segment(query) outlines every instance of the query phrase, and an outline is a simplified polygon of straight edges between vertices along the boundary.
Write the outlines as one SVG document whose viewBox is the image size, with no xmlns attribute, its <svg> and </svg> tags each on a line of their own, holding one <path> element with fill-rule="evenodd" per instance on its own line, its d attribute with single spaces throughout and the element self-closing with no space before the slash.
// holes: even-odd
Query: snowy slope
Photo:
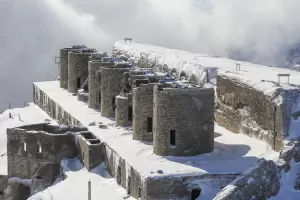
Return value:
<svg viewBox="0 0 300 200">
<path fill-rule="evenodd" d="M 7 175 L 7 160 L 6 151 L 7 153 L 6 144 L 6 129 L 21 126 L 28 124 L 37 123 L 41 123 L 45 122 L 45 119 L 52 119 L 49 116 L 38 107 L 31 103 L 26 107 L 22 108 L 18 108 L 6 110 L 1 114 L 0 115 L 0 174 L 3 175 Z M 9 119 L 9 113 L 11 113 L 13 119 Z M 22 121 L 20 121 L 18 113 L 19 114 Z"/>
<path fill-rule="evenodd" d="M 62 163 L 63 168 L 67 177 L 65 180 L 58 180 L 51 186 L 42 192 L 36 194 L 29 198 L 29 200 L 43 199 L 44 200 L 79 200 L 88 199 L 88 181 L 91 180 L 91 199 L 116 200 L 124 200 L 125 197 L 128 200 L 134 200 L 134 198 L 127 195 L 126 190 L 118 185 L 115 180 L 115 179 L 110 176 L 106 170 L 104 164 L 100 165 L 89 172 L 83 167 L 78 159 L 65 159 Z"/>
<path fill-rule="evenodd" d="M 265 93 L 266 95 L 273 96 L 275 92 L 278 88 L 289 89 L 294 89 L 299 88 L 300 82 L 300 72 L 287 69 L 264 66 L 248 62 L 236 61 L 231 59 L 216 57 L 204 54 L 196 53 L 165 48 L 132 42 L 132 43 L 121 41 L 117 41 L 114 45 L 114 53 L 115 55 L 119 54 L 124 55 L 132 60 L 138 61 L 142 57 L 146 57 L 152 61 L 156 60 L 157 63 L 161 65 L 167 65 L 169 69 L 175 68 L 180 73 L 184 70 L 189 77 L 192 73 L 198 77 L 199 81 L 203 83 L 206 79 L 206 69 L 209 69 L 210 79 L 215 78 L 216 74 L 213 69 L 218 69 L 218 73 L 221 75 L 238 80 L 247 85 Z M 295 85 L 288 85 L 286 76 L 282 78 L 280 86 L 275 83 L 278 82 L 277 74 L 290 74 L 290 83 Z M 236 70 L 236 62 L 241 65 L 240 70 Z"/>
</svg>

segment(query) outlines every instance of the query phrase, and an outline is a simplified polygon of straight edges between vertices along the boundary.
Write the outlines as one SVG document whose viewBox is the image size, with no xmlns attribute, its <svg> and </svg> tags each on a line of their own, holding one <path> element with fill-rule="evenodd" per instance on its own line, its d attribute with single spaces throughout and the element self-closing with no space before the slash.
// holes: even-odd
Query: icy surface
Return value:
<svg viewBox="0 0 300 200">
<path fill-rule="evenodd" d="M 132 166 L 146 177 L 149 176 L 163 176 L 171 174 L 177 175 L 192 174 L 215 173 L 238 173 L 244 171 L 251 166 L 260 158 L 270 159 L 277 155 L 277 154 L 263 142 L 246 136 L 241 134 L 235 134 L 221 127 L 216 124 L 215 129 L 215 149 L 212 153 L 191 157 L 163 157 L 153 154 L 153 149 L 152 145 L 138 141 L 132 140 L 132 132 L 120 127 L 114 127 L 115 121 L 102 117 L 100 113 L 88 107 L 85 103 L 78 101 L 76 97 L 59 87 L 59 82 L 55 81 L 50 82 L 40 82 L 35 84 L 69 113 L 78 120 L 85 126 L 95 121 L 108 124 L 108 129 L 100 129 L 96 126 L 88 127 L 89 129 L 103 141 L 104 141 L 122 157 L 127 160 L 128 164 Z M 162 170 L 164 174 L 158 174 L 156 170 Z"/>
<path fill-rule="evenodd" d="M 161 65 L 167 65 L 169 69 L 175 68 L 178 72 L 185 71 L 189 77 L 192 74 L 196 75 L 200 80 L 199 81 L 203 83 L 206 79 L 206 69 L 209 69 L 209 78 L 211 79 L 215 78 L 217 74 L 214 69 L 217 69 L 219 74 L 239 81 L 262 92 L 267 95 L 272 96 L 278 88 L 291 89 L 299 88 L 300 82 L 300 72 L 288 69 L 264 66 L 248 62 L 239 61 L 203 54 L 177 50 L 132 42 L 133 43 L 126 43 L 123 41 L 117 41 L 114 45 L 115 50 L 125 55 L 129 56 L 131 61 L 132 60 L 138 61 L 141 56 L 149 59 Z M 287 77 L 282 77 L 280 81 L 280 85 L 277 84 L 278 80 L 277 74 L 290 74 L 290 78 L 289 82 L 295 85 L 287 85 Z M 238 62 L 241 65 L 239 70 L 235 69 Z"/>
<path fill-rule="evenodd" d="M 124 200 L 124 197 L 127 197 L 126 190 L 119 186 L 114 179 L 108 173 L 105 168 L 104 164 L 100 165 L 89 172 L 83 167 L 78 159 L 65 159 L 62 163 L 63 169 L 68 177 L 64 180 L 58 180 L 51 186 L 42 192 L 40 192 L 29 198 L 29 200 L 41 199 L 46 200 L 79 200 L 88 199 L 88 181 L 91 180 L 91 198 L 94 199 L 120 200 Z M 128 196 L 127 200 L 133 200 L 134 198 Z"/>
<path fill-rule="evenodd" d="M 1 114 L 0 115 L 0 175 L 7 175 L 7 158 L 6 151 L 7 153 L 6 142 L 6 129 L 35 123 L 44 123 L 46 118 L 47 119 L 51 119 L 47 114 L 40 109 L 40 108 L 33 104 L 30 104 L 26 107 L 22 108 L 18 108 L 6 110 Z M 12 116 L 12 119 L 8 117 L 10 112 Z M 20 120 L 19 117 L 19 113 L 20 115 Z"/>
</svg>

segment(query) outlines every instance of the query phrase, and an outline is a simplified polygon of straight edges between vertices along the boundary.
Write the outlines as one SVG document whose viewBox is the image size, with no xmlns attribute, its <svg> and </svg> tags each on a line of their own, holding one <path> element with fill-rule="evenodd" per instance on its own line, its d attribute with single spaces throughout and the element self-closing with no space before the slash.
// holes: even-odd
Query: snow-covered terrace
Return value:
<svg viewBox="0 0 300 200">
<path fill-rule="evenodd" d="M 219 75 L 225 76 L 239 81 L 262 92 L 267 95 L 273 96 L 275 91 L 279 88 L 282 88 L 287 90 L 292 89 L 299 89 L 300 81 L 300 72 L 288 69 L 260 65 L 248 62 L 243 62 L 225 58 L 217 57 L 205 54 L 195 53 L 173 49 L 166 48 L 150 45 L 131 42 L 117 41 L 114 45 L 114 53 L 118 53 L 124 55 L 132 60 L 138 61 L 141 56 L 147 57 L 147 59 L 156 60 L 156 63 L 162 66 L 166 64 L 169 70 L 175 68 L 180 73 L 184 70 L 189 77 L 193 74 L 197 76 L 199 82 L 203 83 L 206 79 L 206 71 L 208 68 L 210 80 L 216 77 L 217 73 L 213 73 L 216 69 Z M 287 78 L 285 77 L 281 78 L 281 85 L 276 84 L 278 81 L 278 74 L 290 74 L 289 83 L 291 84 L 287 84 Z M 236 63 L 240 64 L 240 70 L 237 70 Z"/>
<path fill-rule="evenodd" d="M 77 97 L 70 94 L 65 90 L 60 88 L 58 80 L 57 81 L 43 82 L 33 83 L 42 91 L 76 119 L 89 128 L 92 132 L 113 149 L 130 165 L 146 177 L 151 176 L 180 175 L 188 175 L 195 174 L 199 175 L 207 173 L 215 174 L 222 173 L 241 173 L 254 164 L 260 158 L 272 159 L 277 154 L 263 142 L 246 136 L 241 134 L 234 134 L 215 124 L 215 148 L 212 153 L 191 157 L 164 157 L 153 154 L 153 148 L 152 144 L 137 141 L 132 139 L 132 131 L 121 127 L 115 127 L 115 122 L 111 119 L 102 117 L 100 112 L 89 108 L 87 104 L 77 100 Z M 96 126 L 87 126 L 92 122 L 100 122 L 108 124 L 108 129 L 101 129 Z M 162 170 L 164 174 L 158 174 L 156 170 Z"/>
</svg>

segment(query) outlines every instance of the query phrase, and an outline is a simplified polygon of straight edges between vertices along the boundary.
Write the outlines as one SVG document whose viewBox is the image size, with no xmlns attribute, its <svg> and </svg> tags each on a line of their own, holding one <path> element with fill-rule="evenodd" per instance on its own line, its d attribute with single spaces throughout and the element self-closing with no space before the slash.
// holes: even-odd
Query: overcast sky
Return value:
<svg viewBox="0 0 300 200">
<path fill-rule="evenodd" d="M 102 51 L 111 52 L 114 41 L 129 37 L 138 42 L 198 52 L 209 53 L 216 55 L 242 59 L 272 65 L 282 66 L 287 50 L 296 43 L 299 43 L 300 35 L 299 11 L 300 1 L 295 0 L 184 0 L 0 0 L 0 42 L 1 46 L 0 61 L 0 111 L 8 106 L 9 101 L 15 107 L 22 105 L 24 101 L 32 101 L 32 81 L 54 80 L 58 74 L 57 67 L 54 63 L 54 57 L 59 55 L 59 48 L 69 46 L 73 44 L 85 44 L 91 47 L 95 47 Z"/>
</svg>

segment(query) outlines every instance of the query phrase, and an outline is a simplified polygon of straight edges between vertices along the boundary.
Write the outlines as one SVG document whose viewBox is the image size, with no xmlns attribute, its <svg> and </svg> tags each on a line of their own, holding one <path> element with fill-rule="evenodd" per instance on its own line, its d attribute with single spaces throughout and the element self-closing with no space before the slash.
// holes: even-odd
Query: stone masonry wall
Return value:
<svg viewBox="0 0 300 200">
<path fill-rule="evenodd" d="M 88 76 L 88 65 L 90 53 L 73 52 L 69 52 L 68 55 L 68 92 L 71 93 L 77 93 L 77 91 L 83 84 Z M 80 78 L 80 83 L 78 84 L 77 82 Z"/>
<path fill-rule="evenodd" d="M 115 118 L 116 122 L 116 126 L 121 126 L 125 127 L 133 125 L 132 124 L 133 109 L 132 104 L 132 93 L 127 93 L 129 94 L 120 95 L 116 96 L 116 113 Z M 130 113 L 131 115 L 131 120 L 130 117 Z"/>
<path fill-rule="evenodd" d="M 70 48 L 63 48 L 61 49 L 60 50 L 60 87 L 66 89 L 67 91 L 68 87 L 68 52 L 72 51 L 76 51 L 76 49 Z"/>
<path fill-rule="evenodd" d="M 127 72 L 130 70 L 127 68 L 101 68 L 101 112 L 102 116 L 107 117 L 115 117 L 115 97 L 120 93 L 123 88 L 124 84 L 124 78 L 123 73 Z"/>
<path fill-rule="evenodd" d="M 42 167 L 48 163 L 57 164 L 64 158 L 72 158 L 77 156 L 76 145 L 74 140 L 74 136 L 70 133 L 60 134 L 50 134 L 46 132 L 42 131 L 28 130 L 17 128 L 7 129 L 7 148 L 8 170 L 8 177 L 17 177 L 25 179 L 30 179 L 40 167 Z M 39 150 L 39 145 L 41 148 L 41 153 Z M 26 145 L 26 148 L 23 146 Z"/>
<path fill-rule="evenodd" d="M 287 136 L 291 118 L 292 107 L 295 100 L 299 95 L 299 91 L 288 91 L 278 90 L 277 94 L 273 99 L 265 95 L 261 92 L 247 86 L 235 80 L 226 77 L 218 76 L 217 79 L 217 107 L 215 115 L 217 122 L 222 126 L 235 133 L 241 132 L 260 139 L 268 143 L 274 150 L 280 150 L 282 146 L 282 140 Z M 279 95 L 283 98 L 283 102 L 278 105 L 274 99 Z"/>
<path fill-rule="evenodd" d="M 106 62 L 98 61 L 94 60 L 89 62 L 89 85 L 88 83 L 89 89 L 89 108 L 98 109 L 100 109 L 101 101 L 101 92 L 100 88 L 101 78 L 101 74 L 100 69 L 103 67 L 108 67 L 113 65 L 113 63 L 111 62 Z"/>
<path fill-rule="evenodd" d="M 133 89 L 133 138 L 134 140 L 147 141 L 152 142 L 153 140 L 153 132 L 148 130 L 148 125 L 147 120 L 151 120 L 152 125 L 153 117 L 153 89 L 156 84 L 141 84 L 140 86 Z M 152 130 L 152 126 L 151 124 L 151 128 Z"/>
<path fill-rule="evenodd" d="M 169 155 L 174 156 L 192 156 L 211 152 L 214 148 L 214 89 L 210 88 L 209 89 L 193 88 L 189 89 L 167 88 L 160 88 L 159 86 L 155 86 L 154 91 L 154 128 L 153 137 L 154 153 L 160 155 L 165 156 Z M 175 135 L 173 140 L 176 145 L 172 144 L 171 140 L 172 135 Z"/>
<path fill-rule="evenodd" d="M 90 170 L 96 167 L 102 163 L 103 162 L 104 162 L 103 148 L 105 148 L 103 144 L 103 143 L 90 132 L 86 131 L 87 132 L 82 132 L 78 135 L 77 139 L 78 143 L 77 149 L 78 151 L 78 156 L 83 164 L 86 168 L 86 169 Z"/>
</svg>

